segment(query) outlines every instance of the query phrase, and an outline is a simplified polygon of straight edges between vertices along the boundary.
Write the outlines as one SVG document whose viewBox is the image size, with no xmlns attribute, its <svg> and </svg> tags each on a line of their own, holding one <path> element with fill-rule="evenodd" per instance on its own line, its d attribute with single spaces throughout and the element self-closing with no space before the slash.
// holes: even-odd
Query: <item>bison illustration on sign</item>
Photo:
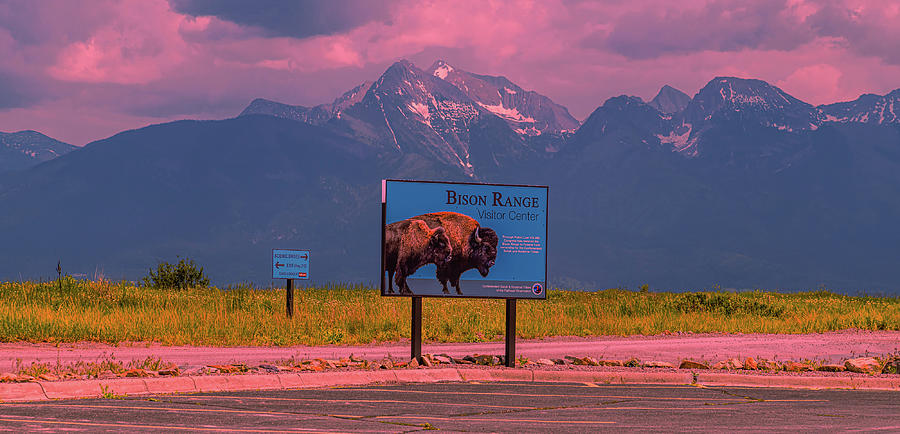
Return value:
<svg viewBox="0 0 900 434">
<path fill-rule="evenodd" d="M 452 244 L 443 227 L 439 226 L 431 228 L 424 221 L 415 219 L 407 219 L 386 225 L 385 232 L 385 265 L 388 275 L 389 293 L 393 293 L 393 280 L 396 271 L 396 283 L 401 294 L 413 294 L 406 281 L 407 277 L 426 264 L 435 263 L 438 267 L 452 260 Z"/>
<path fill-rule="evenodd" d="M 478 221 L 468 216 L 453 212 L 435 212 L 412 217 L 411 219 L 422 220 L 431 228 L 443 227 L 448 236 L 454 253 L 450 261 L 437 264 L 436 276 L 443 286 L 443 293 L 450 294 L 447 285 L 448 280 L 455 288 L 458 295 L 462 295 L 459 283 L 460 276 L 469 269 L 476 268 L 483 278 L 487 276 L 491 267 L 495 264 L 499 239 L 495 231 L 489 228 L 481 227 Z"/>
</svg>

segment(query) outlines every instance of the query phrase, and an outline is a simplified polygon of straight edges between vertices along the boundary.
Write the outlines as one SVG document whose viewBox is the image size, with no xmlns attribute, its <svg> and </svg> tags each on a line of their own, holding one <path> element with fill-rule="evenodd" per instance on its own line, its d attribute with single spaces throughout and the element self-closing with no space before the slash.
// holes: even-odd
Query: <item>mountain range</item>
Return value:
<svg viewBox="0 0 900 434">
<path fill-rule="evenodd" d="M 378 78 L 358 85 L 330 103 L 309 107 L 255 99 L 236 118 L 216 121 L 180 121 L 124 132 L 11 176 L 0 174 L 0 208 L 13 210 L 0 216 L 0 244 L 13 247 L 0 252 L 0 279 L 48 276 L 59 258 L 72 269 L 92 271 L 100 265 L 110 276 L 137 279 L 158 261 L 188 255 L 206 267 L 216 284 L 244 281 L 266 282 L 271 248 L 307 248 L 314 252 L 310 275 L 317 281 L 378 281 L 378 180 L 392 178 L 545 184 L 550 186 L 550 279 L 553 284 L 576 288 L 649 285 L 663 290 L 713 287 L 790 289 L 826 286 L 840 291 L 899 292 L 900 231 L 895 223 L 900 214 L 900 119 L 900 89 L 883 96 L 863 95 L 855 101 L 812 106 L 761 80 L 716 76 L 692 97 L 667 85 L 650 102 L 631 96 L 610 97 L 581 124 L 551 98 L 521 88 L 504 77 L 473 74 L 440 60 L 423 70 L 404 60 L 393 64 Z"/>
</svg>

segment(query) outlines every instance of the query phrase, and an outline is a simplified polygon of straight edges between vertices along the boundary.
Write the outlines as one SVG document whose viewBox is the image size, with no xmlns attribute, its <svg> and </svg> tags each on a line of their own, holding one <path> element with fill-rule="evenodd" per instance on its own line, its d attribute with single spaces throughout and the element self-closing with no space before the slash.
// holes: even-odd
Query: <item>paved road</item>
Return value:
<svg viewBox="0 0 900 434">
<path fill-rule="evenodd" d="M 864 356 L 880 356 L 900 352 L 900 331 L 841 331 L 818 334 L 748 334 L 734 335 L 712 334 L 577 338 L 554 338 L 543 340 L 517 340 L 517 354 L 532 358 L 559 358 L 568 355 L 616 359 L 638 358 L 642 360 L 658 360 L 676 364 L 685 358 L 715 361 L 731 357 L 743 358 L 748 356 L 776 360 L 818 360 L 831 363 L 839 363 L 849 358 Z M 409 357 L 409 344 L 387 344 L 356 346 L 235 347 L 231 348 L 145 345 L 123 345 L 115 346 L 93 343 L 62 344 L 58 347 L 51 344 L 3 343 L 0 346 L 0 370 L 13 370 L 17 363 L 28 365 L 33 362 L 70 364 L 79 361 L 93 361 L 114 358 L 119 361 L 142 360 L 148 357 L 157 357 L 179 364 L 217 364 L 233 362 L 253 363 L 270 362 L 287 359 L 340 358 L 351 355 L 372 359 L 379 359 L 390 356 L 397 358 Z M 436 354 L 446 353 L 456 357 L 472 354 L 504 354 L 504 342 L 471 343 L 425 344 L 422 352 Z"/>
<path fill-rule="evenodd" d="M 0 404 L 0 429 L 12 431 L 73 431 L 157 431 L 196 430 L 244 432 L 279 431 L 400 432 L 435 428 L 445 430 L 532 432 L 537 431 L 595 432 L 599 430 L 664 431 L 900 431 L 900 393 L 883 391 L 759 389 L 751 388 L 708 388 L 688 386 L 531 383 L 440 383 L 256 392 L 237 392 L 113 399 L 77 400 L 22 404 Z"/>
</svg>

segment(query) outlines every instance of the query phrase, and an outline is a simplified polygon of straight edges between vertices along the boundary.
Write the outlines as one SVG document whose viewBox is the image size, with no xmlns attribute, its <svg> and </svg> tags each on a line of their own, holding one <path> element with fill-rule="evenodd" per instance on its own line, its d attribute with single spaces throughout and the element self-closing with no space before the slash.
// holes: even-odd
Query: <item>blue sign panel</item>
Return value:
<svg viewBox="0 0 900 434">
<path fill-rule="evenodd" d="M 272 273 L 273 279 L 309 279 L 309 250 L 273 249 L 273 263 Z"/>
<path fill-rule="evenodd" d="M 382 186 L 383 217 L 382 282 L 382 295 L 503 298 L 546 298 L 548 187 L 489 184 L 451 183 L 385 180 Z"/>
</svg>

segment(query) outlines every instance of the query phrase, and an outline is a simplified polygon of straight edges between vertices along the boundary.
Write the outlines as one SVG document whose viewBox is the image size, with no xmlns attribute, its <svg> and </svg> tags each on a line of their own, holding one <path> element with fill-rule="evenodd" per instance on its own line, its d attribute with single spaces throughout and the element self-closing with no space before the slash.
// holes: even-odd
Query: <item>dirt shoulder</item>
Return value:
<svg viewBox="0 0 900 434">
<path fill-rule="evenodd" d="M 685 358 L 712 362 L 725 359 L 750 357 L 779 361 L 815 360 L 825 363 L 839 363 L 850 358 L 872 356 L 883 356 L 900 353 L 900 331 L 847 331 L 811 334 L 682 334 L 647 336 L 558 337 L 534 340 L 517 339 L 517 355 L 531 359 L 591 356 L 600 359 L 626 359 L 655 360 L 677 364 Z M 64 344 L 30 343 L 0 343 L 0 370 L 12 370 L 17 364 L 46 363 L 70 364 L 75 362 L 114 359 L 122 362 L 153 357 L 180 365 L 220 364 L 237 362 L 251 364 L 290 359 L 339 359 L 351 356 L 371 360 L 408 357 L 410 353 L 409 343 L 400 342 L 355 346 L 230 347 L 164 346 L 152 343 L 129 343 L 114 345 L 85 342 Z M 443 354 L 458 357 L 474 354 L 504 354 L 504 342 L 477 343 L 424 343 L 422 353 Z"/>
</svg>

